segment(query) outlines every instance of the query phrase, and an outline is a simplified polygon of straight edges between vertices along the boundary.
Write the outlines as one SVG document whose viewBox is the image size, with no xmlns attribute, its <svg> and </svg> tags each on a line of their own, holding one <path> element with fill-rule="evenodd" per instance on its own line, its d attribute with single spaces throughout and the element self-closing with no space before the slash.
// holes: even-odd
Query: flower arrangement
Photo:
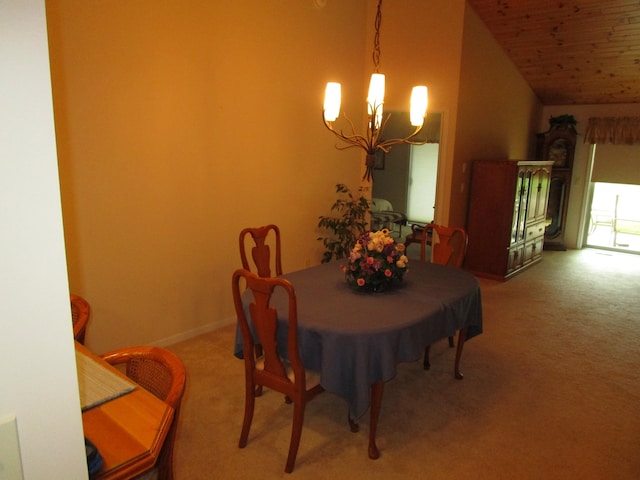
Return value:
<svg viewBox="0 0 640 480">
<path fill-rule="evenodd" d="M 405 254 L 405 244 L 399 244 L 390 236 L 388 228 L 375 232 L 368 231 L 361 234 L 349 256 L 349 264 L 342 267 L 348 284 L 356 291 L 364 291 L 379 292 L 387 289 L 400 282 L 407 269 L 408 259 Z"/>
</svg>

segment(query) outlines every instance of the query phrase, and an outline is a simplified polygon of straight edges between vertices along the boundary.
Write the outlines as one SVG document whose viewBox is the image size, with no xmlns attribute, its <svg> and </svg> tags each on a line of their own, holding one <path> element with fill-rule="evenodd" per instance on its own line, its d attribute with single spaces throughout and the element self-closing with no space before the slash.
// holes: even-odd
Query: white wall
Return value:
<svg viewBox="0 0 640 480">
<path fill-rule="evenodd" d="M 0 0 L 0 198 L 0 294 L 0 319 L 2 326 L 0 337 L 0 378 L 3 384 L 0 399 L 0 417 L 16 415 L 24 479 L 87 479 L 69 302 L 51 96 L 44 0 Z"/>
</svg>

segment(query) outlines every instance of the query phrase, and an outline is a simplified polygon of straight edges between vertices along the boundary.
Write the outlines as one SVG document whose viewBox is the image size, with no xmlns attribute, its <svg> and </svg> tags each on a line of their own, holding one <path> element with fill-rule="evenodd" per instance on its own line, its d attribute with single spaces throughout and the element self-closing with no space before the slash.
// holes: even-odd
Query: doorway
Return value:
<svg viewBox="0 0 640 480">
<path fill-rule="evenodd" d="M 588 228 L 586 235 L 586 247 L 640 254 L 640 185 L 594 182 L 591 186 L 591 200 L 589 209 Z"/>
<path fill-rule="evenodd" d="M 434 220 L 436 193 L 438 163 L 439 145 L 435 144 L 416 145 L 412 145 L 410 151 L 410 158 L 409 175 L 407 199 L 407 217 L 410 222 L 423 223 L 428 223 Z"/>
<path fill-rule="evenodd" d="M 432 111 L 427 117 L 424 127 L 418 136 L 418 140 L 428 142 L 421 145 L 398 144 L 385 154 L 379 167 L 374 168 L 372 193 L 372 197 L 385 200 L 392 206 L 393 211 L 402 213 L 412 223 L 426 223 L 433 220 L 438 172 L 438 163 L 442 122 L 442 113 Z M 412 132 L 408 112 L 392 112 L 385 129 L 384 138 L 403 138 Z M 408 225 L 400 225 L 398 236 L 403 238 L 410 229 Z"/>
</svg>

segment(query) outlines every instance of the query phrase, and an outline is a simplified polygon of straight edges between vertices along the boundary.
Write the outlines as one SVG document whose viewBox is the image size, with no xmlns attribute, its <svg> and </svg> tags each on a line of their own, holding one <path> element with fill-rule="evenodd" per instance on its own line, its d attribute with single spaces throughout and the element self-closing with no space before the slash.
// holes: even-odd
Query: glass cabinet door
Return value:
<svg viewBox="0 0 640 480">
<path fill-rule="evenodd" d="M 524 240 L 526 233 L 526 226 L 527 204 L 530 189 L 531 179 L 531 171 L 522 168 L 518 173 L 515 195 L 511 237 L 511 244 L 513 244 Z"/>
<path fill-rule="evenodd" d="M 522 189 L 523 175 L 520 173 L 517 178 L 515 192 L 515 196 L 513 214 L 511 233 L 510 244 L 511 246 L 517 242 L 518 234 L 517 236 L 519 220 L 518 218 L 520 210 L 521 194 Z"/>
</svg>

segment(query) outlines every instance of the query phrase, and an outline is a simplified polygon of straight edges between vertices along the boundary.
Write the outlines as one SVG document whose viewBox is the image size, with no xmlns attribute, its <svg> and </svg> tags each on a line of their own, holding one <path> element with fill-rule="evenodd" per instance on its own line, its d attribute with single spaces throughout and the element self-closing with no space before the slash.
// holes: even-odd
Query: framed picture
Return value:
<svg viewBox="0 0 640 480">
<path fill-rule="evenodd" d="M 386 154 L 384 151 L 378 150 L 376 153 L 375 157 L 374 170 L 384 170 L 385 168 L 385 160 Z"/>
</svg>

